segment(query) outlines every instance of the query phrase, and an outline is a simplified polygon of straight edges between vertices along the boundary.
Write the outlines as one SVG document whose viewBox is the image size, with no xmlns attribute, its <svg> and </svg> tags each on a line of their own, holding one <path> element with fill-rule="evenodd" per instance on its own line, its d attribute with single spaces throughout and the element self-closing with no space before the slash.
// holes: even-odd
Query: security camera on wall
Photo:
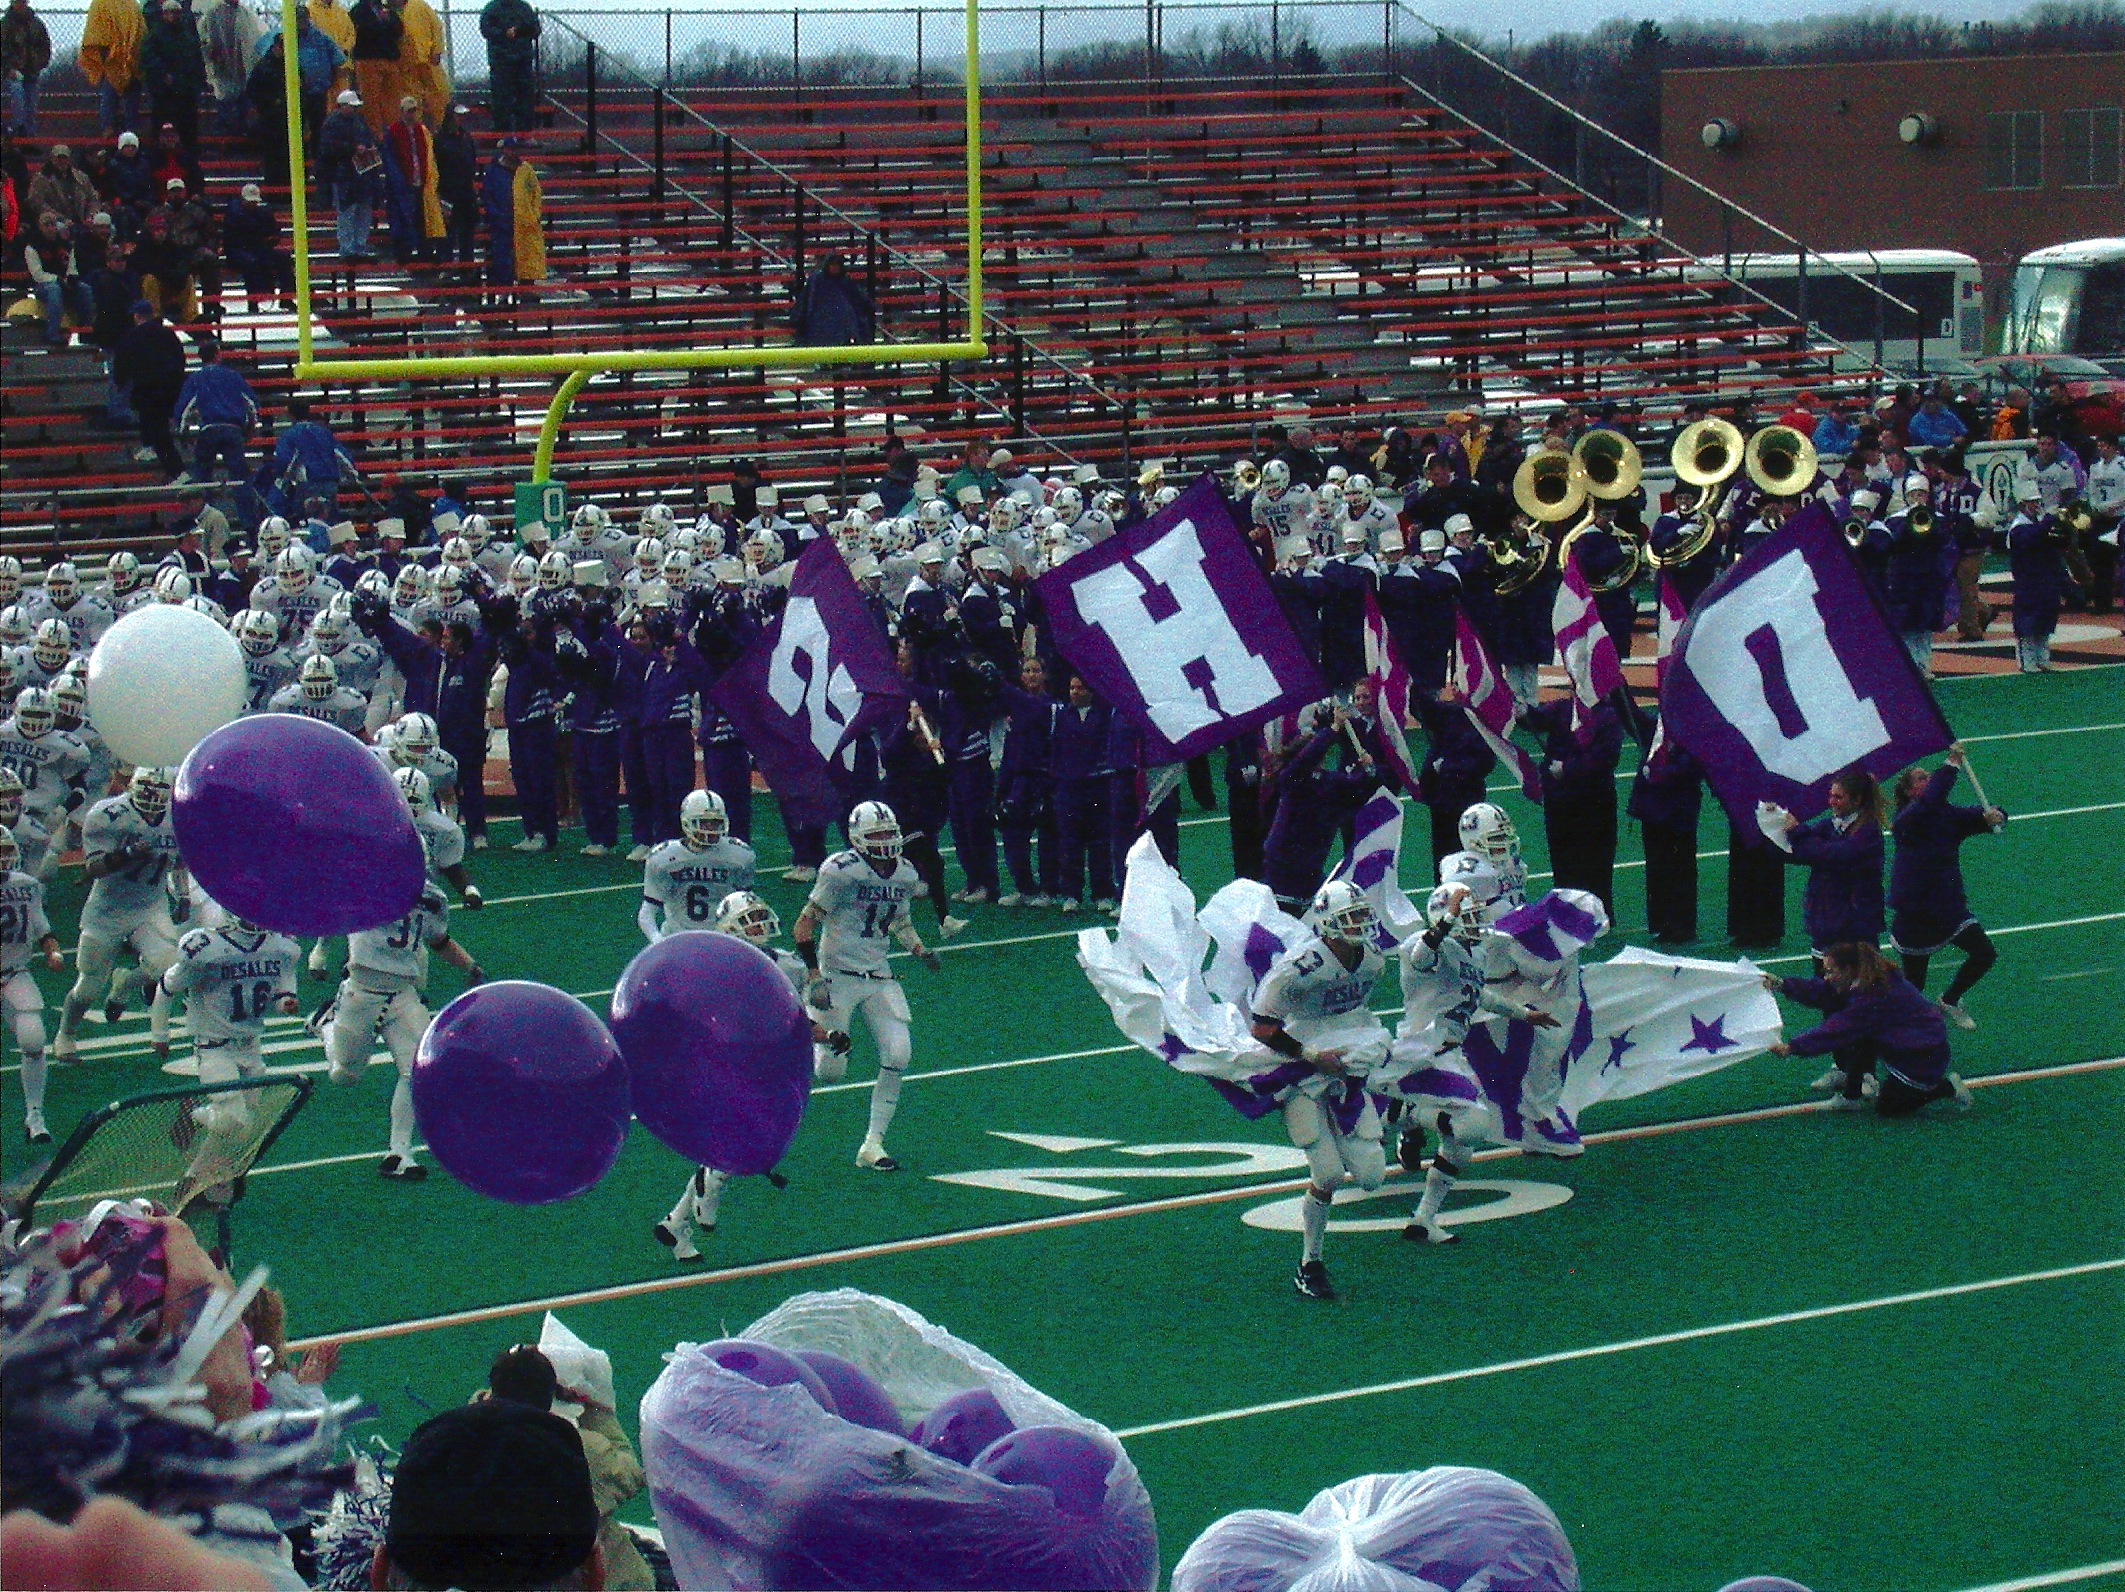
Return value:
<svg viewBox="0 0 2125 1592">
<path fill-rule="evenodd" d="M 1703 146 L 1710 150 L 1735 149 L 1742 141 L 1742 129 L 1739 123 L 1728 118 L 1718 117 L 1707 121 L 1701 129 L 1700 135 Z"/>
<path fill-rule="evenodd" d="M 1937 120 L 1930 114 L 1915 112 L 1903 116 L 1898 125 L 1898 135 L 1903 144 L 1914 147 L 1932 145 L 1939 140 L 1939 126 Z"/>
</svg>

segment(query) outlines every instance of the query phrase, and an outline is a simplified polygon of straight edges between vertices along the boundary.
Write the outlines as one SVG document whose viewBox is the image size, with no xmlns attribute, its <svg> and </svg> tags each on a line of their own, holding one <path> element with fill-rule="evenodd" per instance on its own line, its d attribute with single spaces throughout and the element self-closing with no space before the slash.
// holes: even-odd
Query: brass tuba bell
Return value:
<svg viewBox="0 0 2125 1592">
<path fill-rule="evenodd" d="M 1774 424 L 1756 431 L 1748 440 L 1743 460 L 1749 479 L 1768 497 L 1794 497 L 1810 489 L 1818 475 L 1818 455 L 1811 440 L 1796 428 Z"/>
<path fill-rule="evenodd" d="M 1936 527 L 1937 519 L 1933 510 L 1924 504 L 1911 506 L 1906 515 L 1906 524 L 1912 535 L 1922 537 L 1932 534 Z"/>
<path fill-rule="evenodd" d="M 1679 432 L 1670 448 L 1670 463 L 1677 478 L 1699 488 L 1709 488 L 1725 482 L 1741 468 L 1745 446 L 1742 432 L 1728 421 L 1715 417 L 1693 423 Z"/>
<path fill-rule="evenodd" d="M 1251 460 L 1241 460 L 1232 468 L 1232 477 L 1235 488 L 1242 492 L 1252 493 L 1259 488 L 1261 476 L 1259 467 Z"/>
<path fill-rule="evenodd" d="M 1589 489 L 1580 477 L 1574 454 L 1546 449 L 1528 456 L 1516 471 L 1513 483 L 1513 497 L 1520 510 L 1535 522 L 1556 523 L 1574 519 L 1584 511 Z"/>
<path fill-rule="evenodd" d="M 1592 498 L 1612 501 L 1628 498 L 1639 486 L 1645 471 L 1641 451 L 1631 439 L 1619 432 L 1604 429 L 1587 432 L 1572 450 L 1572 457 L 1576 478 Z"/>
</svg>

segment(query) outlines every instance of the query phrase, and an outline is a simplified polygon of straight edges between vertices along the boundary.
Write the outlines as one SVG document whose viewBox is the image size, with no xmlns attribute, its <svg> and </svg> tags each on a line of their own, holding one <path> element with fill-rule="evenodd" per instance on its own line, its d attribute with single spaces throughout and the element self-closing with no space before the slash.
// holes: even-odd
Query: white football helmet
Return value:
<svg viewBox="0 0 2125 1592">
<path fill-rule="evenodd" d="M 684 548 L 674 548 L 664 556 L 661 567 L 661 577 L 674 593 L 692 584 L 695 561 L 694 555 Z"/>
<path fill-rule="evenodd" d="M 262 657 L 274 650 L 280 640 L 280 626 L 277 616 L 266 610 L 248 609 L 238 616 L 234 627 L 236 636 L 243 651 L 253 656 Z"/>
<path fill-rule="evenodd" d="M 408 563 L 401 567 L 392 586 L 392 600 L 398 607 L 409 608 L 424 600 L 428 596 L 429 584 L 425 568 L 417 564 Z"/>
<path fill-rule="evenodd" d="M 56 724 L 59 729 L 71 733 L 80 727 L 87 717 L 87 688 L 81 676 L 73 673 L 64 673 L 50 687 Z"/>
<path fill-rule="evenodd" d="M 62 561 L 53 564 L 46 569 L 43 579 L 44 587 L 48 598 L 61 608 L 70 606 L 79 596 L 80 584 L 77 568 L 70 562 Z"/>
<path fill-rule="evenodd" d="M 724 839 L 728 833 L 728 816 L 725 801 L 716 791 L 705 789 L 697 789 L 688 793 L 682 802 L 679 820 L 682 841 L 691 849 L 702 850 Z"/>
<path fill-rule="evenodd" d="M 52 732 L 56 723 L 56 715 L 49 690 L 33 687 L 21 692 L 14 705 L 14 716 L 18 733 L 26 739 L 36 740 Z"/>
<path fill-rule="evenodd" d="M 439 746 L 439 735 L 435 721 L 428 713 L 410 712 L 403 715 L 395 724 L 394 752 L 399 762 L 409 765 L 418 764 L 434 754 Z"/>
<path fill-rule="evenodd" d="M 12 703 L 18 687 L 21 669 L 20 655 L 14 648 L 0 647 L 0 703 Z"/>
<path fill-rule="evenodd" d="M 1006 495 L 999 498 L 991 505 L 989 513 L 989 527 L 1000 536 L 1015 531 L 1023 521 L 1025 506 L 1022 500 L 1013 495 Z"/>
<path fill-rule="evenodd" d="M 273 572 L 278 586 L 283 594 L 291 597 L 300 595 L 308 589 L 314 577 L 314 556 L 306 545 L 290 542 L 274 559 Z"/>
<path fill-rule="evenodd" d="M 717 929 L 763 946 L 772 941 L 780 932 L 780 919 L 770 904 L 752 890 L 742 890 L 729 893 L 719 902 L 717 914 Z"/>
<path fill-rule="evenodd" d="M 25 792 L 20 778 L 9 765 L 0 764 L 0 835 L 11 839 L 11 830 L 21 817 Z"/>
<path fill-rule="evenodd" d="M 1340 490 L 1342 486 L 1349 478 L 1349 470 L 1343 465 L 1330 465 L 1324 473 L 1324 482 L 1328 485 L 1334 485 Z"/>
<path fill-rule="evenodd" d="M 392 774 L 393 780 L 410 811 L 417 816 L 430 810 L 433 804 L 431 783 L 427 775 L 419 767 L 406 766 L 395 769 Z"/>
<path fill-rule="evenodd" d="M 1177 500 L 1182 490 L 1178 486 L 1166 485 L 1159 488 L 1153 495 L 1152 502 L 1154 509 L 1163 509 Z"/>
<path fill-rule="evenodd" d="M 323 655 L 334 657 L 346 648 L 351 639 L 348 614 L 340 606 L 339 600 L 335 599 L 313 621 L 309 639 L 315 651 Z"/>
<path fill-rule="evenodd" d="M 1289 487 L 1291 480 L 1290 464 L 1281 459 L 1272 459 L 1261 469 L 1261 488 L 1272 496 L 1280 493 Z"/>
<path fill-rule="evenodd" d="M 128 783 L 128 796 L 131 804 L 143 819 L 150 823 L 159 823 L 168 813 L 171 801 L 172 779 L 168 768 L 141 766 L 134 770 Z"/>
<path fill-rule="evenodd" d="M 27 645 L 34 629 L 20 604 L 11 604 L 0 610 L 0 646 L 19 647 Z"/>
<path fill-rule="evenodd" d="M 546 554 L 537 562 L 537 584 L 542 591 L 556 592 L 568 589 L 573 583 L 574 571 L 573 562 L 565 552 L 557 550 Z"/>
<path fill-rule="evenodd" d="M 468 581 L 465 571 L 458 566 L 445 564 L 435 571 L 432 587 L 434 600 L 439 605 L 446 608 L 452 607 L 464 600 Z"/>
<path fill-rule="evenodd" d="M 370 569 L 363 572 L 354 584 L 354 593 L 389 604 L 392 592 L 390 579 L 379 569 Z"/>
<path fill-rule="evenodd" d="M 634 565 L 642 580 L 655 579 L 660 569 L 665 555 L 665 544 L 656 536 L 646 535 L 637 540 L 632 555 Z"/>
<path fill-rule="evenodd" d="M 105 575 L 113 595 L 125 595 L 135 589 L 141 582 L 141 568 L 138 556 L 128 551 L 121 550 L 110 555 L 106 563 Z"/>
<path fill-rule="evenodd" d="M 256 545 L 259 558 L 269 569 L 291 542 L 292 536 L 290 524 L 285 518 L 276 515 L 267 517 L 261 521 L 256 537 Z"/>
<path fill-rule="evenodd" d="M 892 808 L 883 802 L 867 801 L 857 805 L 851 813 L 848 825 L 850 844 L 860 855 L 875 863 L 895 863 L 900 859 L 903 847 L 902 828 Z"/>
<path fill-rule="evenodd" d="M 19 596 L 22 568 L 19 558 L 12 555 L 0 554 L 0 607 L 14 604 Z"/>
<path fill-rule="evenodd" d="M 303 696 L 314 703 L 329 699 L 338 688 L 337 668 L 332 659 L 321 653 L 312 653 L 304 659 L 298 673 L 298 682 Z"/>
<path fill-rule="evenodd" d="M 441 551 L 441 562 L 443 566 L 456 569 L 462 572 L 470 570 L 474 564 L 473 549 L 465 539 L 460 536 L 446 539 Z"/>
<path fill-rule="evenodd" d="M 1465 884 L 1442 884 L 1434 889 L 1427 899 L 1425 910 L 1427 922 L 1434 927 L 1443 929 L 1465 944 L 1472 945 L 1479 943 L 1485 935 L 1481 905 Z"/>
<path fill-rule="evenodd" d="M 602 506 L 594 502 L 589 502 L 578 507 L 570 517 L 570 525 L 578 540 L 584 542 L 604 532 L 610 526 L 610 516 Z"/>
<path fill-rule="evenodd" d="M 1356 885 L 1347 880 L 1333 879 L 1324 884 L 1313 898 L 1307 913 L 1307 923 L 1321 939 L 1366 944 L 1373 938 L 1378 926 L 1378 917 L 1371 903 Z"/>
<path fill-rule="evenodd" d="M 157 602 L 168 605 L 181 605 L 189 603 L 193 595 L 192 581 L 185 570 L 176 566 L 164 566 L 155 578 L 154 593 Z"/>
<path fill-rule="evenodd" d="M 1344 494 L 1353 514 L 1361 514 L 1369 509 L 1374 499 L 1374 486 L 1370 478 L 1360 474 L 1350 476 L 1344 484 Z"/>
<path fill-rule="evenodd" d="M 0 881 L 4 881 L 19 866 L 19 847 L 10 827 L 0 823 Z"/>
<path fill-rule="evenodd" d="M 761 572 L 771 571 L 781 564 L 784 554 L 783 544 L 779 535 L 773 530 L 763 527 L 746 539 L 743 552 L 748 567 Z"/>
<path fill-rule="evenodd" d="M 1464 849 L 1495 864 L 1517 858 L 1519 851 L 1517 832 L 1512 819 L 1503 809 L 1489 802 L 1479 802 L 1465 809 L 1458 822 L 1459 836 Z"/>
<path fill-rule="evenodd" d="M 676 515 L 668 505 L 659 500 L 651 502 L 642 512 L 638 524 L 638 534 L 660 538 L 676 526 Z"/>
<path fill-rule="evenodd" d="M 1054 495 L 1052 506 L 1059 520 L 1065 524 L 1072 524 L 1084 513 L 1084 497 L 1082 491 L 1073 484 L 1058 488 Z"/>
<path fill-rule="evenodd" d="M 32 655 L 36 663 L 47 672 L 55 671 L 63 667 L 73 652 L 71 631 L 63 619 L 49 618 L 37 624 L 32 644 Z"/>
<path fill-rule="evenodd" d="M 466 516 L 460 523 L 458 535 L 476 553 L 485 549 L 493 538 L 492 525 L 487 517 L 477 513 L 473 513 Z"/>
<path fill-rule="evenodd" d="M 521 598 L 538 585 L 539 561 L 526 554 L 520 554 L 511 561 L 508 577 L 512 591 Z"/>
</svg>

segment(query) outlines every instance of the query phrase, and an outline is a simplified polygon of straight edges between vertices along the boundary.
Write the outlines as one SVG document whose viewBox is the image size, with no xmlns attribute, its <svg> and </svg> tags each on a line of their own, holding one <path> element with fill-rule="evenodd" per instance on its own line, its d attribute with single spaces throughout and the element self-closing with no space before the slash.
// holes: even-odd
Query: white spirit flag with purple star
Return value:
<svg viewBox="0 0 2125 1592">
<path fill-rule="evenodd" d="M 1676 957 L 1632 946 L 1605 962 L 1585 966 L 1581 972 L 1591 1018 L 1591 1041 L 1571 1065 L 1564 1093 L 1564 1106 L 1575 1116 L 1595 1102 L 1644 1094 L 1760 1054 L 1781 1036 L 1777 1001 L 1762 987 L 1760 970 L 1747 960 L 1728 962 Z"/>
</svg>

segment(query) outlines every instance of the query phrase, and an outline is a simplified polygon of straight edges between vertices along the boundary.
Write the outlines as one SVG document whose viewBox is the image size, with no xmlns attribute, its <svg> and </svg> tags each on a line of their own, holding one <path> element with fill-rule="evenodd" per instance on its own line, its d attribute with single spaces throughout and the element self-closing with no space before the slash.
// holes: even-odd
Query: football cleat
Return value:
<svg viewBox="0 0 2125 1592">
<path fill-rule="evenodd" d="M 378 1169 L 379 1175 L 388 1180 L 412 1182 L 424 1181 L 427 1176 L 427 1168 L 409 1157 L 391 1153 L 381 1162 Z"/>
<path fill-rule="evenodd" d="M 1409 1222 L 1402 1230 L 1401 1236 L 1404 1241 L 1434 1245 L 1444 1245 L 1458 1242 L 1459 1235 L 1435 1221 L 1425 1221 L 1413 1216 Z"/>
<path fill-rule="evenodd" d="M 654 1224 L 653 1233 L 658 1242 L 671 1249 L 676 1260 L 693 1261 L 701 1258 L 700 1252 L 693 1242 L 692 1224 L 676 1222 L 667 1217 Z"/>
<path fill-rule="evenodd" d="M 25 1110 L 24 1129 L 27 1142 L 33 1146 L 48 1144 L 53 1140 L 45 1120 L 41 1108 L 32 1107 Z"/>
<path fill-rule="evenodd" d="M 1809 1084 L 1810 1091 L 1824 1093 L 1842 1090 L 1844 1074 L 1839 1068 L 1833 1066 L 1827 1069 Z"/>
<path fill-rule="evenodd" d="M 1293 1276 L 1293 1288 L 1302 1297 L 1318 1301 L 1332 1301 L 1338 1298 L 1324 1263 L 1318 1260 L 1303 1261 Z"/>
<path fill-rule="evenodd" d="M 966 930 L 969 925 L 967 920 L 952 915 L 948 915 L 941 920 L 939 927 L 939 936 L 941 940 L 951 940 Z"/>
<path fill-rule="evenodd" d="M 1952 1003 L 1943 999 L 1938 1003 L 1941 1011 L 1950 1023 L 1959 1030 L 1974 1031 L 1978 1026 L 1975 1020 L 1961 1003 Z"/>
<path fill-rule="evenodd" d="M 855 1161 L 859 1168 L 884 1172 L 900 1171 L 900 1163 L 886 1152 L 882 1145 L 867 1140 L 858 1150 Z"/>
</svg>

